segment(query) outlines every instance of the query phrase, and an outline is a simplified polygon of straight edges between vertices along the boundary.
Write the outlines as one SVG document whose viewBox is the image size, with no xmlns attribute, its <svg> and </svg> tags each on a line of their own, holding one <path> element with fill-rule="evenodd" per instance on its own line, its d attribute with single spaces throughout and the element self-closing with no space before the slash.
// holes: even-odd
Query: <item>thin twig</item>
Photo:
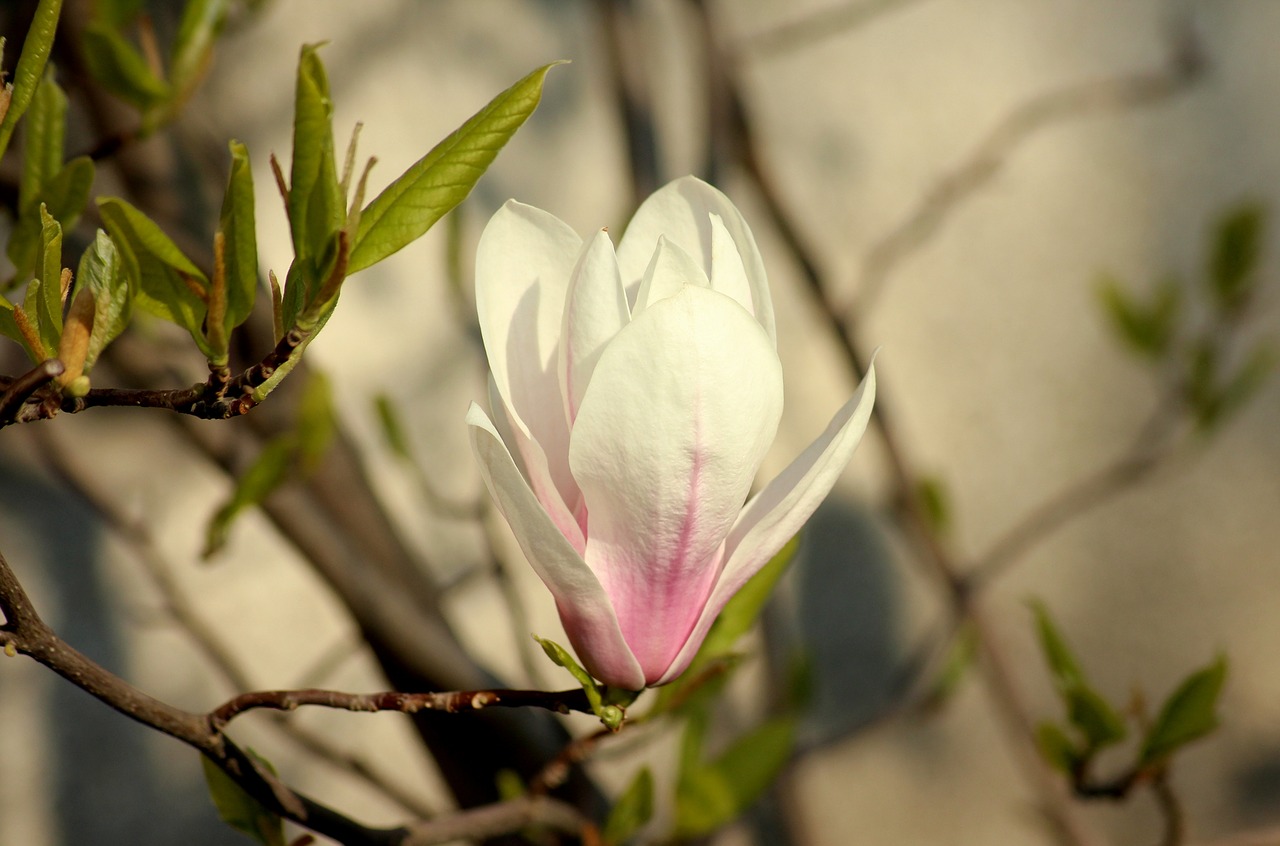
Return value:
<svg viewBox="0 0 1280 846">
<path fill-rule="evenodd" d="M 4 392 L 0 397 L 0 427 L 17 418 L 22 407 L 33 394 L 63 373 L 65 368 L 59 359 L 49 359 L 41 362 L 27 372 L 7 382 Z"/>
<path fill-rule="evenodd" d="M 484 837 L 513 832 L 533 824 L 591 837 L 595 829 L 580 813 L 567 804 L 544 797 L 530 797 L 462 812 L 448 817 L 387 829 L 367 827 L 289 788 L 281 780 L 237 746 L 221 730 L 219 714 L 233 716 L 249 707 L 270 707 L 280 693 L 289 693 L 301 701 L 310 691 L 253 694 L 238 698 L 209 714 L 190 713 L 153 698 L 109 672 L 64 642 L 43 622 L 4 556 L 0 553 L 0 611 L 5 621 L 0 627 L 0 648 L 7 654 L 25 654 L 125 716 L 176 739 L 203 753 L 250 795 L 276 813 L 304 827 L 350 846 L 421 846 L 461 838 Z"/>
<path fill-rule="evenodd" d="M 886 14 L 902 10 L 921 1 L 919 0 L 860 0 L 856 2 L 846 2 L 822 9 L 797 20 L 779 25 L 771 29 L 746 37 L 740 45 L 739 52 L 762 58 L 771 58 L 803 48 L 835 36 L 845 35 L 852 31 L 876 21 Z"/>
<path fill-rule="evenodd" d="M 1191 83 L 1200 77 L 1206 65 L 1194 32 L 1188 23 L 1176 35 L 1168 57 L 1162 67 L 1072 85 L 1034 97 L 1009 112 L 966 158 L 936 180 L 899 224 L 875 242 L 862 259 L 858 280 L 850 287 L 857 299 L 851 306 L 837 311 L 842 320 L 852 311 L 870 309 L 899 262 L 919 251 L 953 214 L 956 207 L 972 197 L 998 173 L 1032 134 L 1049 127 L 1097 114 L 1125 112 L 1162 102 L 1188 89 Z"/>
<path fill-rule="evenodd" d="M 556 692 L 529 690 L 491 690 L 409 693 L 394 691 L 361 694 L 321 689 L 258 691 L 239 694 L 212 711 L 209 716 L 212 723 L 219 729 L 241 714 L 258 709 L 292 711 L 303 706 L 316 706 L 360 712 L 392 711 L 411 715 L 426 710 L 450 713 L 469 712 L 491 707 L 537 707 L 563 714 L 572 711 L 593 713 L 584 691 L 579 688 Z"/>
</svg>

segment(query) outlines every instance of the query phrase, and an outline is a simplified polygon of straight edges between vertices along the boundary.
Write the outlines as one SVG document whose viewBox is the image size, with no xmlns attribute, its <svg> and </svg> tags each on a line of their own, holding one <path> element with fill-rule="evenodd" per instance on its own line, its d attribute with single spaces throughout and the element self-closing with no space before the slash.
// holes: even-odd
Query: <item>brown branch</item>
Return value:
<svg viewBox="0 0 1280 846">
<path fill-rule="evenodd" d="M 250 707 L 272 707 L 254 700 L 255 693 L 240 697 L 211 714 L 194 714 L 153 698 L 109 672 L 64 642 L 43 622 L 7 561 L 0 553 L 0 646 L 6 654 L 25 654 L 121 714 L 180 741 L 205 755 L 248 793 L 273 812 L 297 824 L 351 846 L 414 846 L 445 842 L 462 837 L 484 837 L 516 831 L 534 823 L 586 836 L 595 830 L 583 816 L 566 803 L 542 797 L 497 804 L 407 826 L 384 829 L 368 827 L 291 789 L 222 733 L 218 712 L 232 716 Z M 264 703 L 277 694 L 262 694 Z M 516 692 L 516 698 L 536 692 Z M 489 691 L 490 697 L 505 693 Z"/>
<path fill-rule="evenodd" d="M 475 711 L 491 707 L 537 707 L 564 714 L 573 711 L 593 713 L 584 692 L 580 689 L 552 692 L 529 690 L 492 690 L 408 693 L 394 691 L 360 694 L 321 689 L 258 691 L 240 694 L 217 708 L 208 715 L 214 727 L 222 728 L 234 718 L 250 710 L 265 709 L 280 711 L 292 711 L 303 706 L 317 706 L 359 712 L 394 711 L 410 715 L 427 710 L 454 713 Z"/>
<path fill-rule="evenodd" d="M 0 427 L 19 418 L 24 405 L 35 393 L 61 375 L 65 369 L 61 361 L 55 358 L 43 361 L 26 373 L 7 382 L 3 393 L 0 397 Z"/>
</svg>

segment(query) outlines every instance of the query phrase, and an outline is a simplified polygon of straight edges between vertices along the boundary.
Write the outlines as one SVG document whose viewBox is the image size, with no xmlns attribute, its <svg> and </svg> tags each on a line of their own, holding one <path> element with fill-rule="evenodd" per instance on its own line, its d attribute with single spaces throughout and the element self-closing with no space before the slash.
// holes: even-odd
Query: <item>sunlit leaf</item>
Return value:
<svg viewBox="0 0 1280 846">
<path fill-rule="evenodd" d="M 98 230 L 94 241 L 82 255 L 76 275 L 76 291 L 86 289 L 92 292 L 95 303 L 94 320 L 85 363 L 86 372 L 90 369 L 103 349 L 127 326 L 131 317 L 133 295 L 129 285 L 129 279 L 114 243 L 104 231 Z"/>
<path fill-rule="evenodd" d="M 499 95 L 388 186 L 363 211 L 351 251 L 349 272 L 354 273 L 391 255 L 422 235 L 438 220 L 466 197 L 501 149 L 533 112 L 540 100 L 545 76 L 554 63 L 537 69 Z"/>
<path fill-rule="evenodd" d="M 1066 707 L 1069 721 L 1081 734 L 1089 750 L 1095 750 L 1118 742 L 1126 736 L 1127 730 L 1123 720 L 1118 713 L 1087 681 L 1078 661 L 1062 636 L 1043 603 L 1033 601 L 1032 606 L 1035 616 L 1042 650 L 1058 691 Z"/>
<path fill-rule="evenodd" d="M 130 271 L 136 273 L 138 284 L 136 295 L 136 307 L 186 328 L 205 355 L 211 354 L 202 328 L 207 304 L 200 291 L 208 291 L 208 279 L 178 248 L 150 218 L 125 201 L 117 198 L 99 199 L 99 210 L 108 232 L 123 252 Z"/>
<path fill-rule="evenodd" d="M 224 256 L 227 290 L 227 307 L 224 323 L 227 336 L 247 318 L 252 309 L 258 288 L 257 250 L 254 205 L 254 190 L 248 154 L 243 144 L 232 140 L 230 144 L 231 166 L 220 218 L 220 229 L 224 236 Z"/>
<path fill-rule="evenodd" d="M 43 77 L 57 29 L 62 4 L 62 0 L 40 0 L 27 33 L 18 62 L 11 76 L 11 95 L 8 107 L 0 121 L 0 157 L 6 151 L 17 123 L 27 110 Z"/>
<path fill-rule="evenodd" d="M 62 168 L 66 117 L 68 103 L 65 95 L 54 79 L 54 67 L 50 63 L 33 97 L 27 117 L 23 122 L 23 163 L 19 186 L 19 209 L 30 208 L 39 201 L 42 186 Z"/>
</svg>

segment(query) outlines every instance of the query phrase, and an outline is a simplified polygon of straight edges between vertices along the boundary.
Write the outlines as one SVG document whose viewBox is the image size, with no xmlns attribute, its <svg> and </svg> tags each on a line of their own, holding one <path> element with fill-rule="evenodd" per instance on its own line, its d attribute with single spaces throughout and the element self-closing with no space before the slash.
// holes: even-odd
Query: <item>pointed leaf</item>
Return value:
<svg viewBox="0 0 1280 846">
<path fill-rule="evenodd" d="M 211 352 L 205 339 L 203 325 L 206 308 L 204 297 L 199 292 L 208 290 L 208 279 L 177 247 L 159 227 L 143 213 L 125 201 L 117 198 L 99 199 L 99 210 L 108 232 L 124 253 L 127 267 L 137 278 L 136 305 L 141 309 L 186 328 L 206 356 Z"/>
<path fill-rule="evenodd" d="M 1149 304 L 1138 303 L 1114 276 L 1105 275 L 1099 280 L 1098 295 L 1115 332 L 1133 351 L 1147 358 L 1157 359 L 1167 352 L 1173 339 L 1181 301 L 1181 288 L 1176 279 L 1167 279 L 1158 286 Z"/>
<path fill-rule="evenodd" d="M 320 463 L 332 442 L 335 429 L 335 420 L 332 401 L 332 388 L 329 379 L 318 370 L 312 370 L 308 376 L 297 409 L 296 431 L 299 461 L 304 471 L 310 472 Z"/>
<path fill-rule="evenodd" d="M 1237 311 L 1249 300 L 1262 245 L 1264 214 L 1260 205 L 1246 204 L 1227 213 L 1217 224 L 1207 280 L 1215 303 L 1220 310 L 1228 313 Z"/>
<path fill-rule="evenodd" d="M 696 666 L 701 662 L 730 652 L 739 638 L 747 632 L 755 623 L 781 577 L 786 573 L 794 559 L 799 546 L 799 535 L 790 541 L 730 599 L 711 628 L 692 666 Z"/>
<path fill-rule="evenodd" d="M 143 55 L 109 23 L 100 20 L 88 24 L 83 31 L 82 47 L 85 60 L 94 79 L 113 94 L 144 112 L 164 102 L 170 95 L 170 86 L 154 74 Z"/>
<path fill-rule="evenodd" d="M 771 784 L 791 758 L 795 741 L 795 718 L 789 715 L 770 719 L 737 740 L 716 761 L 713 767 L 720 772 L 733 793 L 738 815 L 747 810 Z"/>
<path fill-rule="evenodd" d="M 1061 635 L 1043 603 L 1033 601 L 1032 606 L 1036 618 L 1042 649 L 1060 695 L 1066 705 L 1069 721 L 1081 734 L 1089 752 L 1118 742 L 1126 736 L 1127 731 L 1122 718 L 1100 694 L 1089 685 L 1077 660 Z"/>
<path fill-rule="evenodd" d="M 54 67 L 50 64 L 33 97 L 28 115 L 23 124 L 23 164 L 19 187 L 19 209 L 31 208 L 38 200 L 42 186 L 62 168 L 67 104 L 67 98 L 54 79 Z"/>
<path fill-rule="evenodd" d="M 296 78 L 294 129 L 290 184 L 287 203 L 290 226 L 296 258 L 288 274 L 284 300 L 286 328 L 293 326 L 298 315 L 311 304 L 334 257 L 335 235 L 345 222 L 344 199 L 341 195 L 335 161 L 332 125 L 332 109 L 326 72 L 317 52 L 319 44 L 302 47 Z"/>
<path fill-rule="evenodd" d="M 214 45 L 225 21 L 229 4 L 228 0 L 188 0 L 173 44 L 169 66 L 170 83 L 175 93 L 176 102 L 169 104 L 171 110 L 187 98 L 198 83 L 209 63 Z"/>
<path fill-rule="evenodd" d="M 245 834 L 265 846 L 286 846 L 282 819 L 249 794 L 207 757 L 201 756 L 202 767 L 211 798 L 221 820 L 231 827 Z"/>
<path fill-rule="evenodd" d="M 42 224 L 40 257 L 36 269 L 36 284 L 40 293 L 37 297 L 35 314 L 41 339 L 48 350 L 57 350 L 62 332 L 62 292 L 61 287 L 62 265 L 62 230 L 60 224 L 50 216 L 42 205 L 40 212 Z"/>
<path fill-rule="evenodd" d="M 1161 764 L 1181 747 L 1206 735 L 1216 728 L 1219 722 L 1217 707 L 1227 670 L 1226 657 L 1219 657 L 1213 664 L 1192 674 L 1184 680 L 1164 704 L 1158 717 L 1145 737 L 1139 757 L 1139 766 L 1144 768 Z"/>
<path fill-rule="evenodd" d="M 27 352 L 29 357 L 35 360 L 39 359 L 28 346 L 15 317 L 15 305 L 0 294 L 0 334 L 21 344 Z"/>
<path fill-rule="evenodd" d="M 393 182 L 363 210 L 350 257 L 350 274 L 370 266 L 396 252 L 423 234 L 440 218 L 465 198 L 502 148 L 538 106 L 546 74 L 555 63 L 537 69 L 499 95 Z"/>
<path fill-rule="evenodd" d="M 8 107 L 0 121 L 0 157 L 6 150 L 18 121 L 26 111 L 32 100 L 43 76 L 56 32 L 63 0 L 41 0 L 36 9 L 17 64 L 13 73 Z"/>
<path fill-rule="evenodd" d="M 50 215 L 66 230 L 72 228 L 86 206 L 94 177 L 94 165 L 86 155 L 70 161 L 41 186 L 31 207 L 22 210 L 10 238 L 7 252 L 20 277 L 34 274 L 36 257 L 40 248 L 40 234 L 42 226 L 40 208 L 42 204 Z"/>
<path fill-rule="evenodd" d="M 638 832 L 652 817 L 654 802 L 653 797 L 654 785 L 652 775 L 648 768 L 642 768 L 625 791 L 619 796 L 606 821 L 602 834 L 604 843 L 613 846 L 624 843 Z"/>
<path fill-rule="evenodd" d="M 269 442 L 255 460 L 239 478 L 230 497 L 213 516 L 206 530 L 206 541 L 201 555 L 207 559 L 217 553 L 227 542 L 232 525 L 237 517 L 246 510 L 259 504 L 287 479 L 297 452 L 297 442 L 291 437 L 285 436 Z"/>
<path fill-rule="evenodd" d="M 1068 776 L 1073 776 L 1080 763 L 1080 754 L 1074 744 L 1060 726 L 1051 722 L 1045 722 L 1038 727 L 1036 734 L 1037 745 L 1042 756 L 1051 766 Z"/>
<path fill-rule="evenodd" d="M 84 367 L 87 373 L 103 349 L 123 331 L 131 318 L 133 294 L 130 288 L 128 277 L 115 244 L 105 232 L 98 230 L 94 241 L 82 255 L 76 275 L 76 290 L 88 290 L 92 292 L 95 304 L 94 320 Z"/>
<path fill-rule="evenodd" d="M 231 167 L 221 213 L 220 228 L 224 237 L 224 261 L 226 276 L 226 312 L 224 323 L 227 336 L 248 317 L 252 309 L 258 287 L 257 253 L 253 182 L 247 150 L 241 142 L 231 141 Z"/>
</svg>

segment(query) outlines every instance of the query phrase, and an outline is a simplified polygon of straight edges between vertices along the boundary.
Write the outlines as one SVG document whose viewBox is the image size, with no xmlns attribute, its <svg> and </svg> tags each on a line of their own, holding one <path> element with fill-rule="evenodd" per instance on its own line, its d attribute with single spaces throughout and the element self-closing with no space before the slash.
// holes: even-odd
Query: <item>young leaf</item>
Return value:
<svg viewBox="0 0 1280 846">
<path fill-rule="evenodd" d="M 15 316 L 16 306 L 0 294 L 0 334 L 21 344 L 32 360 L 40 360 L 41 357 L 36 355 L 27 343 Z"/>
<path fill-rule="evenodd" d="M 712 626 L 693 663 L 697 665 L 708 659 L 730 652 L 738 639 L 748 631 L 755 622 L 778 582 L 789 568 L 799 547 L 799 535 L 791 539 L 781 550 L 730 599 Z"/>
<path fill-rule="evenodd" d="M 295 426 L 297 437 L 299 463 L 304 472 L 310 472 L 321 462 L 332 441 L 336 425 L 332 404 L 332 389 L 329 379 L 317 369 L 310 374 L 304 386 L 297 410 L 297 420 Z"/>
<path fill-rule="evenodd" d="M 230 498 L 218 510 L 212 518 L 206 530 L 206 538 L 202 556 L 208 560 L 227 543 L 231 527 L 237 517 L 246 510 L 259 504 L 287 479 L 297 452 L 296 438 L 286 435 L 270 442 L 265 446 L 256 459 L 240 477 Z"/>
<path fill-rule="evenodd" d="M 257 255 L 253 185 L 247 148 L 239 142 L 233 140 L 230 144 L 231 164 L 227 187 L 221 212 L 220 229 L 224 237 L 224 263 L 226 275 L 226 295 L 227 305 L 224 325 L 227 336 L 247 318 L 252 309 L 258 287 Z"/>
<path fill-rule="evenodd" d="M 109 91 L 145 113 L 162 104 L 170 95 L 170 86 L 163 80 L 157 77 L 137 48 L 124 38 L 116 28 L 104 20 L 90 22 L 83 31 L 82 48 L 85 60 L 94 79 Z"/>
<path fill-rule="evenodd" d="M 286 846 L 282 819 L 270 811 L 256 799 L 252 797 L 206 756 L 201 756 L 202 767 L 211 798 L 221 820 L 231 827 L 247 835 L 264 846 Z"/>
<path fill-rule="evenodd" d="M 211 352 L 205 339 L 203 324 L 206 308 L 203 292 L 208 292 L 208 278 L 189 260 L 152 220 L 125 201 L 117 198 L 99 199 L 99 210 L 108 232 L 123 252 L 126 266 L 138 281 L 136 296 L 136 307 L 186 328 L 206 356 Z"/>
<path fill-rule="evenodd" d="M 1104 698 L 1089 685 L 1077 660 L 1058 630 L 1043 603 L 1033 601 L 1032 606 L 1035 615 L 1042 649 L 1059 693 L 1066 706 L 1069 721 L 1083 736 L 1088 750 L 1092 751 L 1118 742 L 1126 736 L 1126 728 L 1122 718 Z"/>
<path fill-rule="evenodd" d="M 1207 280 L 1215 303 L 1221 311 L 1228 313 L 1237 312 L 1247 301 L 1251 293 L 1255 270 L 1261 252 L 1264 216 L 1263 210 L 1255 204 L 1247 204 L 1227 213 L 1218 224 L 1215 234 Z"/>
<path fill-rule="evenodd" d="M 594 711 L 599 714 L 604 705 L 599 687 L 586 670 L 582 668 L 570 653 L 560 645 L 550 640 L 533 635 L 536 642 L 540 645 L 547 656 L 552 662 L 568 671 L 582 687 Z"/>
<path fill-rule="evenodd" d="M 642 768 L 625 791 L 619 796 L 606 821 L 602 834 L 603 841 L 610 846 L 617 846 L 624 843 L 633 836 L 649 821 L 653 813 L 653 777 L 648 768 Z"/>
<path fill-rule="evenodd" d="M 375 410 L 383 438 L 387 446 L 398 459 L 409 461 L 413 461 L 413 454 L 398 411 L 394 401 L 389 395 L 380 394 L 375 397 Z"/>
<path fill-rule="evenodd" d="M 1116 278 L 1110 275 L 1103 275 L 1098 284 L 1099 298 L 1118 336 L 1136 352 L 1147 358 L 1158 359 L 1167 352 L 1173 339 L 1181 301 L 1181 288 L 1176 279 L 1167 279 L 1158 286 L 1150 303 L 1144 305 L 1132 299 Z"/>
<path fill-rule="evenodd" d="M 40 336 L 47 350 L 52 351 L 58 348 L 62 330 L 62 228 L 41 206 L 40 215 L 42 224 L 40 256 L 36 268 L 36 280 L 31 287 L 40 292 L 35 299 L 35 315 Z"/>
<path fill-rule="evenodd" d="M 32 208 L 39 198 L 42 186 L 62 168 L 66 117 L 68 102 L 66 96 L 54 80 L 54 65 L 50 64 L 33 97 L 27 118 L 23 123 L 23 166 L 19 184 L 18 209 Z"/>
<path fill-rule="evenodd" d="M 676 836 L 689 838 L 705 836 L 731 822 L 748 809 L 772 782 L 790 758 L 794 745 L 794 717 L 773 718 L 735 741 L 728 750 L 711 764 L 697 763 L 705 725 L 693 718 L 687 728 L 676 797 Z"/>
<path fill-rule="evenodd" d="M 173 99 L 168 105 L 170 111 L 180 106 L 194 90 L 209 63 L 214 44 L 225 21 L 229 5 L 228 0 L 188 0 L 173 46 L 169 66 L 170 84 L 174 92 Z"/>
<path fill-rule="evenodd" d="M 293 147 L 288 203 L 288 213 L 295 253 L 299 260 L 309 260 L 318 282 L 319 263 L 334 234 L 343 224 L 345 217 L 344 201 L 340 194 L 332 134 L 332 106 L 326 72 L 317 52 L 319 45 L 307 45 L 302 48 L 297 71 Z"/>
<path fill-rule="evenodd" d="M 1139 767 L 1144 768 L 1161 764 L 1181 747 L 1210 733 L 1218 724 L 1217 704 L 1225 680 L 1227 665 L 1225 657 L 1219 657 L 1213 664 L 1192 674 L 1184 680 L 1164 704 L 1158 717 L 1148 732 L 1139 755 Z"/>
<path fill-rule="evenodd" d="M 388 186 L 363 210 L 351 251 L 349 274 L 368 267 L 396 252 L 423 234 L 438 220 L 466 197 L 501 149 L 533 112 L 539 103 L 546 74 L 557 62 L 537 69 L 499 95 Z"/>
<path fill-rule="evenodd" d="M 1051 766 L 1069 776 L 1074 774 L 1081 760 L 1079 751 L 1061 727 L 1051 722 L 1045 722 L 1038 727 L 1036 734 L 1037 745 L 1042 756 Z"/>
<path fill-rule="evenodd" d="M 83 252 L 76 275 L 76 290 L 88 290 L 92 292 L 95 303 L 94 319 L 84 369 L 88 372 L 103 349 L 127 326 L 132 314 L 133 293 L 130 289 L 129 279 L 114 243 L 104 231 L 98 229 L 94 242 Z"/>
<path fill-rule="evenodd" d="M 81 156 L 68 162 L 40 187 L 32 206 L 22 209 L 10 239 L 7 251 L 19 278 L 33 274 L 37 254 L 40 248 L 40 233 L 42 226 L 40 212 L 41 205 L 66 230 L 74 226 L 87 203 L 94 176 L 94 165 L 87 156 Z"/>
<path fill-rule="evenodd" d="M 36 9 L 17 64 L 13 73 L 8 106 L 0 120 L 0 157 L 6 151 L 18 121 L 27 109 L 43 76 L 56 32 L 63 0 L 40 0 Z"/>
</svg>

